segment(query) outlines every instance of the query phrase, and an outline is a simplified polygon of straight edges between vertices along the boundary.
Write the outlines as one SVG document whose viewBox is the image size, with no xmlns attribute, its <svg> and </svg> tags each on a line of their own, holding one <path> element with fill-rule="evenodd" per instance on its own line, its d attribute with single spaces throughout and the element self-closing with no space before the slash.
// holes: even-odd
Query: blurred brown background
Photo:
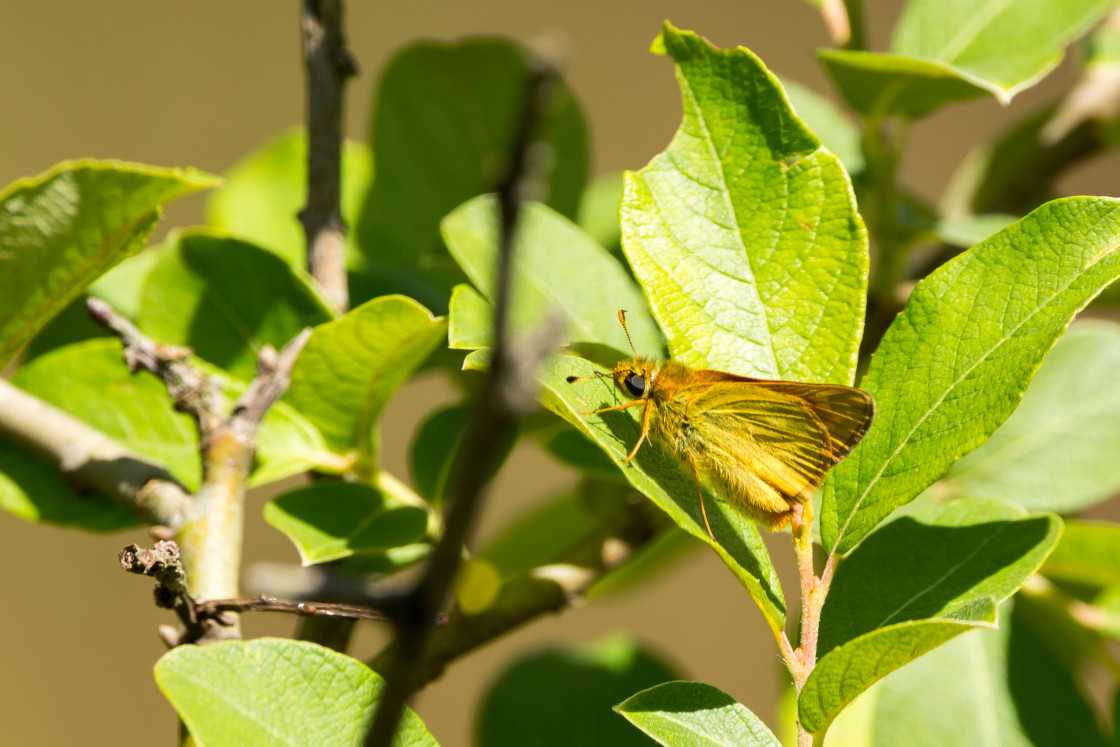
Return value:
<svg viewBox="0 0 1120 747">
<path fill-rule="evenodd" d="M 0 185 L 76 157 L 122 158 L 164 166 L 193 166 L 219 174 L 248 151 L 303 118 L 303 86 L 297 0 L 84 3 L 77 0 L 39 0 L 33 3 L 0 3 Z M 567 49 L 566 77 L 582 101 L 591 129 L 595 173 L 639 168 L 667 144 L 679 121 L 680 104 L 670 62 L 646 51 L 664 19 L 704 35 L 719 46 L 747 45 L 778 73 L 826 92 L 828 87 L 810 52 L 829 41 L 813 7 L 797 0 L 717 0 L 617 2 L 570 0 L 561 3 L 459 2 L 370 3 L 351 0 L 348 9 L 349 40 L 363 72 L 348 88 L 347 134 L 365 140 L 372 85 L 386 59 L 403 45 L 420 38 L 448 39 L 471 34 L 500 34 L 527 40 L 542 34 L 559 34 Z M 163 650 L 154 630 L 171 616 L 152 608 L 149 582 L 120 572 L 115 555 L 128 542 L 145 542 L 146 534 L 95 536 L 32 525 L 0 513 L 0 719 L 6 745 L 174 743 L 175 718 L 152 680 L 151 668 Z M 536 623 L 461 661 L 423 695 L 416 707 L 437 739 L 447 746 L 470 744 L 475 707 L 489 680 L 514 656 L 547 642 L 593 640 L 614 631 L 629 631 L 657 648 L 692 678 L 712 683 L 736 697 L 771 724 L 781 673 L 771 636 L 748 597 L 713 554 L 697 551 L 655 582 Z M 916 191 L 935 200 L 957 164 L 973 144 L 1071 81 L 1068 64 L 1039 87 L 1017 97 L 1009 112 L 990 99 L 953 107 L 916 125 L 903 174 Z M 573 478 L 540 454 L 521 448 L 496 486 L 482 525 L 484 536 Z M 408 439 L 420 415 L 448 398 L 448 388 L 431 379 L 410 385 L 391 405 L 384 428 L 386 468 L 403 477 Z M 288 542 L 259 519 L 265 495 L 251 496 L 246 559 L 299 562 Z M 1114 155 L 1066 179 L 1069 193 L 1120 195 L 1120 159 Z M 867 2 L 873 48 L 884 49 L 901 2 Z M 156 233 L 201 221 L 202 195 L 173 203 Z M 255 615 L 246 619 L 246 635 L 289 635 L 294 623 L 286 617 Z M 796 589 L 786 534 L 770 538 L 787 591 Z M 367 626 L 358 639 L 356 655 L 368 656 L 383 642 L 381 631 Z"/>
</svg>

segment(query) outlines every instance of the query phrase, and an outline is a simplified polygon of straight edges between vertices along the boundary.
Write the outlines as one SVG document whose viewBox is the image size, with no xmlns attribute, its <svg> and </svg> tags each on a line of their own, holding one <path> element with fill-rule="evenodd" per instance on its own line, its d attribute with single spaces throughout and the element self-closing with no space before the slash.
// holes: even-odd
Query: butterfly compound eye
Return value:
<svg viewBox="0 0 1120 747">
<path fill-rule="evenodd" d="M 624 382 L 626 387 L 630 393 L 637 397 L 643 396 L 646 389 L 646 382 L 644 377 L 635 373 L 627 377 Z"/>
</svg>

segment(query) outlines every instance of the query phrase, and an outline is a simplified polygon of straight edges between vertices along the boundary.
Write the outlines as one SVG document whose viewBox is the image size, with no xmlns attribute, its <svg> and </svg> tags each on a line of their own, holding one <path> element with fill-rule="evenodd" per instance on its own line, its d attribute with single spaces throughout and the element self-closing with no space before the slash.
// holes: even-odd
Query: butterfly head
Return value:
<svg viewBox="0 0 1120 747">
<path fill-rule="evenodd" d="M 649 397 L 654 373 L 654 362 L 640 358 L 629 360 L 620 361 L 610 375 L 618 388 L 629 397 L 637 399 Z"/>
</svg>

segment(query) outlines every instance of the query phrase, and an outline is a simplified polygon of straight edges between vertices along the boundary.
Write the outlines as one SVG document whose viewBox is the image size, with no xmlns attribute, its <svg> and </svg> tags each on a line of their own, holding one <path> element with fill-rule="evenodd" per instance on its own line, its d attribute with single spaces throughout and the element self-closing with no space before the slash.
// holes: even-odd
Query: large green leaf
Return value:
<svg viewBox="0 0 1120 747">
<path fill-rule="evenodd" d="M 306 206 L 307 180 L 307 141 L 303 128 L 294 128 L 283 133 L 242 158 L 225 173 L 225 184 L 210 195 L 206 205 L 206 222 L 232 236 L 262 247 L 283 257 L 292 267 L 306 268 L 306 239 L 297 214 Z M 340 201 L 341 218 L 349 226 L 354 226 L 371 181 L 373 168 L 370 151 L 365 144 L 347 140 L 342 147 Z M 349 254 L 356 253 L 352 232 L 347 240 Z"/>
<path fill-rule="evenodd" d="M 163 253 L 146 278 L 139 307 L 138 327 L 161 343 L 190 346 L 198 356 L 243 380 L 251 380 L 256 372 L 258 351 L 267 344 L 279 350 L 303 328 L 330 321 L 332 314 L 305 278 L 274 254 L 248 243 L 206 229 L 183 233 L 169 250 Z"/>
<path fill-rule="evenodd" d="M 337 560 L 359 554 L 373 554 L 412 544 L 422 537 L 427 525 L 427 511 L 416 506 L 402 504 L 382 489 L 359 483 L 323 482 L 286 493 L 265 504 L 264 518 L 271 525 L 288 536 L 296 546 L 305 565 Z"/>
<path fill-rule="evenodd" d="M 829 728 L 827 743 L 856 747 L 893 747 L 904 744 L 910 747 L 1022 747 L 1066 744 L 1091 746 L 1103 744 L 1093 711 L 1079 690 L 1071 671 L 1049 647 L 1045 636 L 1039 634 L 1033 621 L 1024 618 L 1016 605 L 1013 612 L 1002 608 L 999 630 L 983 629 L 965 634 L 888 676 L 857 699 Z"/>
<path fill-rule="evenodd" d="M 182 646 L 172 649 L 156 663 L 154 678 L 200 747 L 216 747 L 220 745 L 288 746 L 293 745 L 362 745 L 385 682 L 361 662 L 321 646 L 303 641 L 263 638 L 250 641 L 228 641 L 206 646 Z M 394 743 L 395 747 L 438 747 L 436 742 L 413 711 L 407 710 Z"/>
<path fill-rule="evenodd" d="M 717 51 L 696 35 L 665 25 L 654 47 L 674 59 L 684 104 L 684 119 L 669 148 L 639 172 L 628 175 L 621 211 L 624 251 L 646 293 L 655 317 L 668 340 L 670 355 L 683 364 L 761 377 L 851 383 L 862 329 L 868 257 L 866 232 L 856 210 L 850 182 L 839 162 L 793 113 L 778 81 L 749 50 Z"/>
<path fill-rule="evenodd" d="M 564 339 L 572 343 L 604 344 L 630 357 L 630 347 L 616 314 L 620 308 L 628 311 L 627 322 L 634 345 L 645 355 L 658 355 L 663 349 L 660 334 L 635 283 L 615 258 L 568 219 L 542 204 L 530 203 L 523 206 L 517 228 L 510 314 L 512 328 L 523 335 L 533 332 L 551 314 L 557 314 L 566 326 Z M 492 302 L 494 298 L 499 236 L 497 201 L 491 196 L 483 196 L 466 203 L 448 216 L 441 225 L 445 241 L 453 257 L 482 294 Z M 457 293 L 460 302 L 470 300 Z"/>
<path fill-rule="evenodd" d="M 1032 376 L 1075 314 L 1120 273 L 1120 200 L 1102 198 L 1067 198 L 1049 203 L 938 269 L 916 286 L 903 310 L 888 329 L 860 385 L 877 399 L 877 421 L 857 449 L 831 473 L 833 490 L 826 492 L 822 513 L 822 537 L 827 548 L 846 553 L 896 508 L 912 500 L 963 455 L 980 445 L 1015 409 Z"/>
<path fill-rule="evenodd" d="M 1022 90 L 1038 82 L 1061 62 L 1065 47 L 1092 27 L 1114 4 L 1114 0 L 910 0 L 895 30 L 890 54 L 843 50 L 823 50 L 818 55 L 848 104 L 859 113 L 873 117 L 895 114 L 916 119 L 943 105 L 989 93 L 1005 103 Z"/>
<path fill-rule="evenodd" d="M 598 747 L 649 745 L 649 741 L 611 710 L 615 703 L 636 691 L 674 678 L 679 675 L 658 657 L 627 637 L 619 636 L 600 641 L 590 646 L 569 647 L 533 652 L 517 661 L 498 677 L 485 696 L 478 719 L 476 744 L 480 747 L 505 747 L 509 745 L 534 745 L 538 747 Z"/>
<path fill-rule="evenodd" d="M 384 70 L 373 107 L 370 136 L 377 172 L 357 228 L 362 250 L 382 272 L 399 273 L 397 290 L 411 294 L 438 312 L 445 309 L 451 287 L 461 276 L 440 244 L 439 221 L 465 200 L 495 189 L 521 120 L 529 73 L 524 52 L 512 43 L 494 39 L 472 39 L 452 44 L 428 42 L 412 45 L 398 54 Z M 587 137 L 580 108 L 561 80 L 554 89 L 554 98 L 540 126 L 539 136 L 552 150 L 548 178 L 548 203 L 564 215 L 574 219 L 587 171 Z"/>
<path fill-rule="evenodd" d="M 391 396 L 445 338 L 447 325 L 444 317 L 435 317 L 417 302 L 402 296 L 388 296 L 372 300 L 348 313 L 343 318 L 317 326 L 293 368 L 290 386 L 284 399 L 320 429 L 330 448 L 343 455 L 354 455 L 367 469 L 372 467 L 376 449 L 375 427 L 382 408 Z"/>
<path fill-rule="evenodd" d="M 594 366 L 590 361 L 562 354 L 550 360 L 542 371 L 543 401 L 546 407 L 555 412 L 603 448 L 628 481 L 669 515 L 677 524 L 712 547 L 734 573 L 758 604 L 775 634 L 783 630 L 785 622 L 785 604 L 778 578 L 755 524 L 739 512 L 735 506 L 718 499 L 711 490 L 705 488 L 704 499 L 715 541 L 708 536 L 692 479 L 678 459 L 655 444 L 646 443 L 629 464 L 622 462 L 638 439 L 640 426 L 632 409 L 597 415 L 580 414 L 597 407 L 618 402 L 619 395 L 611 380 L 592 377 L 589 381 L 568 383 L 568 376 L 592 376 Z"/>
<path fill-rule="evenodd" d="M 674 681 L 655 686 L 634 695 L 617 705 L 615 709 L 637 727 L 666 747 L 688 744 L 703 747 L 780 747 L 780 742 L 759 718 L 728 695 L 713 686 L 697 682 Z"/>
<path fill-rule="evenodd" d="M 1011 595 L 1041 564 L 1058 542 L 1063 523 L 1053 515 L 1030 515 L 1013 504 L 995 500 L 963 499 L 929 506 L 888 524 L 871 535 L 838 566 L 822 615 L 818 648 L 819 657 L 861 635 L 891 624 L 934 618 L 957 618 L 957 611 L 988 597 L 999 601 Z"/>
<path fill-rule="evenodd" d="M 987 442 L 955 464 L 937 489 L 946 489 L 951 495 L 1002 498 L 1031 509 L 1071 512 L 1109 498 L 1120 490 L 1120 383 L 1120 324 L 1100 321 L 1076 322 L 1056 345 L 1036 375 L 1018 408 Z"/>
<path fill-rule="evenodd" d="M 159 219 L 161 205 L 173 199 L 217 185 L 217 178 L 194 170 L 166 169 L 120 162 L 88 160 L 62 163 L 40 176 L 16 181 L 0 193 L 0 367 L 4 366 L 31 337 L 103 273 L 139 250 Z"/>
</svg>

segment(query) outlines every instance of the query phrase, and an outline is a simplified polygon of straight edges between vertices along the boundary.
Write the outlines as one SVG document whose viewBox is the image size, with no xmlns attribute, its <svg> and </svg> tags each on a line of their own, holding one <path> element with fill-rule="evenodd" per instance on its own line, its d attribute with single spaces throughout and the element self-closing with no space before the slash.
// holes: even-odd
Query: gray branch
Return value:
<svg viewBox="0 0 1120 747">
<path fill-rule="evenodd" d="M 149 525 L 160 525 L 176 529 L 189 499 L 189 493 L 169 472 L 70 415 L 0 379 L 0 436 L 47 459 L 57 466 L 70 483 L 80 492 L 96 490 L 134 513 Z"/>
</svg>

